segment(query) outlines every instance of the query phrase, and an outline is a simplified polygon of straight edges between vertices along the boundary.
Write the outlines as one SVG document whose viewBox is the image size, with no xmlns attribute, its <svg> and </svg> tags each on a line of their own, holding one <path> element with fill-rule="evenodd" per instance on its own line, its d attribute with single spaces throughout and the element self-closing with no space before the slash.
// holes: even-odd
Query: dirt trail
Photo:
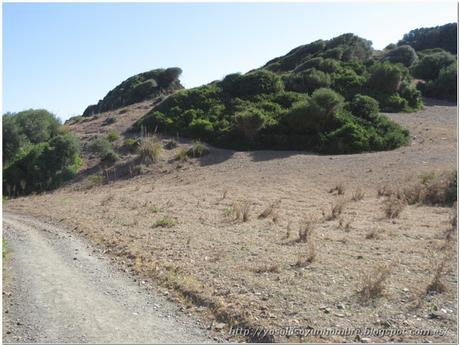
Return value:
<svg viewBox="0 0 460 346">
<path fill-rule="evenodd" d="M 3 213 L 4 235 L 9 253 L 4 270 L 6 285 L 4 289 L 3 342 L 10 343 L 205 343 L 210 341 L 196 323 L 180 314 L 174 304 L 168 301 L 157 293 L 147 290 L 112 267 L 105 259 L 85 245 L 83 241 L 63 230 L 32 219 L 9 213 Z"/>
</svg>

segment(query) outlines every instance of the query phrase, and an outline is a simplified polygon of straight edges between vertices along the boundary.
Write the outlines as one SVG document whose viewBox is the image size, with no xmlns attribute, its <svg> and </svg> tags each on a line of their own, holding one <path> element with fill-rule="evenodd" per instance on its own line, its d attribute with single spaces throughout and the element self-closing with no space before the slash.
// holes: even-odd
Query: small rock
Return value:
<svg viewBox="0 0 460 346">
<path fill-rule="evenodd" d="M 215 330 L 220 330 L 224 328 L 225 327 L 225 323 L 217 323 L 214 327 Z"/>
<path fill-rule="evenodd" d="M 371 341 L 371 339 L 369 338 L 361 338 L 361 342 L 364 343 L 370 343 Z"/>
<path fill-rule="evenodd" d="M 77 258 L 75 257 L 73 257 L 73 260 L 77 260 Z"/>
<path fill-rule="evenodd" d="M 337 309 L 341 309 L 339 310 L 345 309 L 345 306 L 343 304 L 339 303 L 338 305 L 337 303 L 337 307 L 336 305 Z"/>
</svg>

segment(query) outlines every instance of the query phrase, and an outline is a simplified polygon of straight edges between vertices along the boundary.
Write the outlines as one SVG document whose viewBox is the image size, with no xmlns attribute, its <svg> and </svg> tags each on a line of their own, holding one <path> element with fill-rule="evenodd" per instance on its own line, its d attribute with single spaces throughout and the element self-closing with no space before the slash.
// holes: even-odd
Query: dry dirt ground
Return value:
<svg viewBox="0 0 460 346">
<path fill-rule="evenodd" d="M 4 289 L 3 310 L 3 343 L 151 343 L 207 343 L 212 342 L 193 320 L 178 312 L 176 306 L 151 290 L 147 293 L 141 282 L 132 280 L 113 269 L 101 253 L 92 250 L 78 236 L 29 218 L 7 213 L 3 215 L 4 234 L 9 247 L 5 269 L 7 285 Z"/>
<path fill-rule="evenodd" d="M 213 148 L 208 156 L 181 163 L 171 160 L 178 149 L 162 150 L 160 162 L 149 166 L 143 175 L 94 186 L 72 184 L 51 193 L 10 200 L 3 207 L 7 211 L 34 216 L 80 233 L 112 257 L 127 271 L 141 275 L 148 282 L 168 290 L 169 297 L 183 305 L 185 310 L 213 321 L 212 330 L 228 340 L 311 342 L 457 342 L 457 247 L 446 246 L 445 234 L 453 213 L 451 208 L 416 205 L 406 206 L 398 218 L 386 219 L 383 209 L 385 197 L 377 197 L 377 188 L 384 186 L 396 188 L 417 180 L 422 173 L 447 171 L 456 168 L 457 106 L 427 100 L 425 109 L 414 114 L 392 114 L 388 116 L 410 130 L 413 137 L 411 145 L 393 151 L 340 156 L 270 151 L 238 152 Z M 425 294 L 442 260 L 446 263 L 439 272 L 446 291 L 438 294 Z M 366 299 L 359 292 L 382 275 L 382 295 Z M 373 328 L 374 334 L 318 335 L 326 328 L 344 333 L 345 328 Z M 230 335 L 232 325 L 265 328 L 246 337 Z M 343 212 L 335 218 L 328 217 L 332 206 L 344 203 Z M 300 228 L 312 230 L 306 243 L 298 241 Z M 283 337 L 282 328 L 302 327 L 293 334 L 308 334 Z M 328 192 L 337 185 L 344 185 L 345 195 Z M 359 188 L 365 196 L 355 201 L 351 197 Z M 273 208 L 267 217 L 258 217 L 271 204 Z"/>
</svg>

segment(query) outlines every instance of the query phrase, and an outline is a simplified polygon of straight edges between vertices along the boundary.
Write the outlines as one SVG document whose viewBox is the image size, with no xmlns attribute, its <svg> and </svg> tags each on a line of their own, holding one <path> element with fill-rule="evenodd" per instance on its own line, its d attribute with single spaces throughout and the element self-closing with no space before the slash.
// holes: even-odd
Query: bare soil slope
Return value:
<svg viewBox="0 0 460 346">
<path fill-rule="evenodd" d="M 162 286 L 172 288 L 182 298 L 188 309 L 226 323 L 225 327 L 218 325 L 217 331 L 228 337 L 228 327 L 233 324 L 270 328 L 299 327 L 312 329 L 331 328 L 375 328 L 381 330 L 442 330 L 441 335 L 355 336 L 290 337 L 290 341 L 340 342 L 347 341 L 455 342 L 457 338 L 457 254 L 446 242 L 445 232 L 450 226 L 451 208 L 414 205 L 405 207 L 398 218 L 386 218 L 383 209 L 385 198 L 377 196 L 377 188 L 384 186 L 394 189 L 419 179 L 418 175 L 432 171 L 440 172 L 456 168 L 456 105 L 434 103 L 428 100 L 425 110 L 411 114 L 393 114 L 389 116 L 410 130 L 413 137 L 411 145 L 393 151 L 339 156 L 325 156 L 296 152 L 259 151 L 255 152 L 237 152 L 212 148 L 209 156 L 180 163 L 172 159 L 178 149 L 163 150 L 161 162 L 153 165 L 151 173 L 86 189 L 71 185 L 51 193 L 8 201 L 5 209 L 36 216 L 71 227 L 114 256 L 123 266 Z M 385 269 L 389 274 L 384 278 L 382 295 L 366 300 L 358 292 L 373 283 Z M 440 272 L 446 290 L 439 294 L 426 294 L 426 288 L 432 281 L 439 265 L 447 257 L 447 262 Z M 299 242 L 299 229 L 311 228 L 313 241 Z M 337 185 L 344 185 L 345 195 L 328 192 Z M 332 207 L 343 204 L 343 211 L 331 217 Z M 258 216 L 272 204 L 274 209 L 265 216 Z M 365 197 L 352 199 L 360 188 Z M 281 335 L 263 341 L 286 340 Z"/>
</svg>

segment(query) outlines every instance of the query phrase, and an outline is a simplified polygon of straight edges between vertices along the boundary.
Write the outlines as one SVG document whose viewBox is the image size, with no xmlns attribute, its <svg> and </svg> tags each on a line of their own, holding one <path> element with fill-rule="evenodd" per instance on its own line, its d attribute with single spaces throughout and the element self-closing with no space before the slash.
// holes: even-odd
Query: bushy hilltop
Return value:
<svg viewBox="0 0 460 346">
<path fill-rule="evenodd" d="M 450 23 L 445 25 L 428 28 L 422 28 L 413 30 L 406 34 L 398 43 L 398 47 L 391 45 L 386 49 L 390 52 L 386 53 L 391 56 L 391 52 L 399 52 L 400 56 L 415 57 L 405 61 L 410 63 L 406 64 L 414 77 L 421 80 L 417 83 L 417 88 L 425 96 L 452 101 L 457 101 L 457 23 Z M 417 53 L 409 52 L 410 48 Z"/>
<path fill-rule="evenodd" d="M 163 95 L 167 95 L 177 90 L 184 89 L 179 80 L 179 77 L 182 72 L 180 68 L 174 67 L 165 69 L 157 69 L 135 75 L 124 81 L 112 90 L 101 100 L 95 105 L 88 106 L 82 116 L 89 116 L 103 112 L 108 111 L 153 98 Z"/>
<path fill-rule="evenodd" d="M 456 22 L 439 27 L 416 29 L 407 34 L 396 44 L 391 44 L 382 51 L 374 50 L 370 41 L 349 33 L 327 40 L 320 40 L 295 48 L 285 55 L 271 60 L 262 67 L 243 74 L 238 73 L 227 75 L 224 79 L 193 89 L 180 91 L 155 108 L 136 123 L 134 129 L 144 128 L 150 131 L 159 131 L 203 140 L 219 146 L 240 149 L 290 149 L 307 150 L 326 153 L 352 153 L 393 149 L 408 143 L 409 133 L 378 112 L 413 112 L 423 107 L 421 95 L 455 101 L 457 93 L 456 85 L 457 75 L 456 56 L 449 52 L 456 52 Z"/>
<path fill-rule="evenodd" d="M 414 111 L 422 106 L 420 93 L 412 84 L 412 79 L 408 69 L 402 64 L 396 64 L 381 58 L 375 58 L 371 42 L 351 34 L 345 34 L 329 40 L 320 40 L 296 48 L 284 56 L 271 60 L 263 67 L 244 74 L 230 74 L 223 79 L 197 88 L 180 91 L 169 97 L 135 124 L 136 129 L 145 128 L 151 131 L 165 132 L 203 140 L 224 147 L 243 149 L 292 149 L 331 153 L 352 153 L 393 149 L 408 142 L 409 133 L 387 118 L 379 114 L 379 110 L 390 111 Z"/>
</svg>

